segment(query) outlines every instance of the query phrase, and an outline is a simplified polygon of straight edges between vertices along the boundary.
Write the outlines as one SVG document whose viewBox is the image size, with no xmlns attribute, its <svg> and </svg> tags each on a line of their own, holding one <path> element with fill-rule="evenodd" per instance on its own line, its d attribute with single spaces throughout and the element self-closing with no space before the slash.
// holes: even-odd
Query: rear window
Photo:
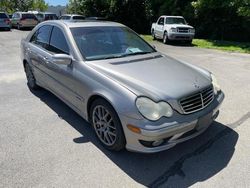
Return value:
<svg viewBox="0 0 250 188">
<path fill-rule="evenodd" d="M 4 13 L 0 13 L 0 18 L 4 19 L 2 18 L 8 18 L 8 16 Z"/>
<path fill-rule="evenodd" d="M 22 18 L 29 19 L 36 19 L 35 15 L 33 14 L 22 14 Z"/>
<path fill-rule="evenodd" d="M 73 16 L 73 20 L 84 20 L 86 18 L 83 16 Z"/>
</svg>

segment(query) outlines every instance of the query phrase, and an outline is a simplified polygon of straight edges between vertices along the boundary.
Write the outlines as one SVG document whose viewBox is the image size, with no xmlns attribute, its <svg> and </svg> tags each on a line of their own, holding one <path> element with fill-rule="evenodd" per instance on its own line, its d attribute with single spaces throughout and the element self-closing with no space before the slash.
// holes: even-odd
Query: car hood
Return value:
<svg viewBox="0 0 250 188">
<path fill-rule="evenodd" d="M 189 25 L 177 24 L 171 24 L 171 27 L 176 28 L 180 28 L 178 27 L 185 28 L 193 28 L 193 27 Z"/>
<path fill-rule="evenodd" d="M 90 62 L 89 65 L 96 70 L 101 73 L 116 81 L 131 91 L 138 96 L 146 96 L 151 98 L 156 101 L 163 100 L 169 100 L 178 99 L 182 97 L 211 85 L 211 80 L 209 77 L 209 73 L 201 69 L 185 63 L 180 62 L 170 57 L 163 55 L 159 53 L 154 53 L 154 55 L 141 55 L 129 57 L 118 59 Z"/>
</svg>

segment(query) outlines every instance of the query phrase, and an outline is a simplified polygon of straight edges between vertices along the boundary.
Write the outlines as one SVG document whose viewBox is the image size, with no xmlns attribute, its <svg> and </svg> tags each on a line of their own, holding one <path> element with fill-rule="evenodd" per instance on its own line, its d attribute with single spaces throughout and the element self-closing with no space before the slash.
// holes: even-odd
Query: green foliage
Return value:
<svg viewBox="0 0 250 188">
<path fill-rule="evenodd" d="M 195 26 L 197 31 L 197 36 L 203 38 L 215 39 L 226 40 L 250 41 L 250 26 L 249 28 L 250 21 L 248 16 L 247 18 L 248 11 L 244 11 L 244 6 L 245 8 L 247 4 L 243 2 L 245 1 L 239 0 L 199 0 L 192 2 L 195 12 L 195 16 L 194 18 L 196 22 Z"/>
<path fill-rule="evenodd" d="M 197 47 L 200 48 L 204 48 L 221 50 L 226 51 L 233 52 L 246 53 L 250 53 L 250 43 L 242 42 L 223 41 L 219 40 L 214 40 L 198 39 L 194 39 L 192 43 L 192 45 Z M 152 36 L 150 35 L 140 35 L 148 42 L 153 42 Z M 184 45 L 188 45 L 186 44 L 181 44 Z"/>
<path fill-rule="evenodd" d="M 48 4 L 46 4 L 44 0 L 1 0 L 0 3 L 0 10 L 5 11 L 9 13 L 12 13 L 16 11 L 21 11 L 36 10 L 43 11 L 47 10 L 48 6 Z"/>
</svg>

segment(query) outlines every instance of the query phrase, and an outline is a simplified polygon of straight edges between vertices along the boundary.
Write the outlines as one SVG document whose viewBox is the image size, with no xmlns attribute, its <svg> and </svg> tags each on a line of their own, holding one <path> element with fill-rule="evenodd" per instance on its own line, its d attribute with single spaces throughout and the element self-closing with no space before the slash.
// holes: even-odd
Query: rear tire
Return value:
<svg viewBox="0 0 250 188">
<path fill-rule="evenodd" d="M 90 117 L 91 123 L 99 140 L 103 146 L 109 150 L 118 151 L 124 149 L 126 143 L 125 138 L 120 120 L 116 112 L 112 106 L 106 101 L 103 99 L 96 99 L 92 104 L 90 110 Z"/>
<path fill-rule="evenodd" d="M 29 64 L 27 62 L 24 66 L 27 80 L 27 84 L 30 89 L 35 90 L 39 89 L 39 87 L 36 83 L 36 80 L 33 73 L 31 68 Z"/>
<path fill-rule="evenodd" d="M 152 31 L 152 36 L 153 40 L 156 40 L 155 33 L 153 29 Z"/>
</svg>

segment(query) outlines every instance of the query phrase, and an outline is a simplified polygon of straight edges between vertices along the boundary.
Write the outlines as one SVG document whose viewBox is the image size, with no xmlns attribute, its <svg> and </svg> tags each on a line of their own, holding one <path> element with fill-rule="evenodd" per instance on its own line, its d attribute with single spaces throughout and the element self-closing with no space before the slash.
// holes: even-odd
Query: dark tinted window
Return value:
<svg viewBox="0 0 250 188">
<path fill-rule="evenodd" d="M 166 20 L 166 24 L 186 24 L 186 21 L 182 18 L 167 18 Z"/>
<path fill-rule="evenodd" d="M 86 18 L 83 16 L 73 16 L 73 18 L 71 19 L 76 20 L 84 20 Z"/>
<path fill-rule="evenodd" d="M 63 33 L 58 27 L 54 27 L 52 31 L 50 42 L 49 51 L 56 53 L 62 53 L 69 54 L 69 48 L 65 37 Z"/>
<path fill-rule="evenodd" d="M 164 18 L 160 18 L 158 22 L 159 25 L 164 25 Z"/>
<path fill-rule="evenodd" d="M 45 14 L 45 20 L 56 20 L 57 18 L 56 14 Z"/>
<path fill-rule="evenodd" d="M 35 15 L 33 14 L 22 14 L 22 18 L 27 19 L 36 19 Z"/>
<path fill-rule="evenodd" d="M 3 19 L 8 18 L 6 14 L 4 13 L 0 13 L 0 19 Z"/>
<path fill-rule="evenodd" d="M 43 48 L 47 49 L 49 43 L 49 39 L 52 27 L 53 26 L 41 26 L 43 27 L 39 28 L 32 37 L 30 42 L 31 42 L 43 47 Z"/>
<path fill-rule="evenodd" d="M 65 20 L 69 20 L 70 18 L 70 16 L 63 16 L 59 19 Z"/>
</svg>

